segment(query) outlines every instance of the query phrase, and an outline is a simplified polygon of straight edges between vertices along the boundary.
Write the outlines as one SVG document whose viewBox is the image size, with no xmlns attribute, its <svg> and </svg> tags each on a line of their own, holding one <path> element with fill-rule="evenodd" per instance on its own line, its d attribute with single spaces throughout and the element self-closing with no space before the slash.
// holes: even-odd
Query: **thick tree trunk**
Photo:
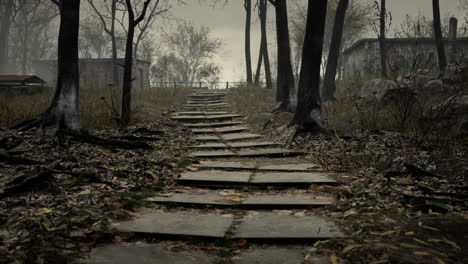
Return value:
<svg viewBox="0 0 468 264">
<path fill-rule="evenodd" d="M 380 61 L 381 69 L 381 77 L 383 78 L 387 77 L 387 61 L 386 40 L 386 17 L 387 13 L 386 8 L 386 0 L 381 0 L 380 22 L 380 32 L 379 41 L 380 51 L 380 55 L 381 63 Z"/>
<path fill-rule="evenodd" d="M 12 15 L 13 9 L 14 0 L 8 0 L 3 4 L 4 8 L 0 18 L 0 74 L 6 74 L 11 73 L 8 68 L 9 51 L 8 50 L 10 30 L 10 20 Z"/>
<path fill-rule="evenodd" d="M 27 130 L 37 126 L 45 127 L 57 122 L 58 134 L 62 134 L 63 132 L 74 133 L 81 130 L 78 110 L 79 100 L 79 76 L 78 53 L 78 41 L 80 13 L 80 0 L 62 0 L 60 3 L 60 26 L 58 40 L 58 56 L 56 89 L 54 97 L 48 109 L 38 117 L 32 120 L 25 121 L 12 128 L 23 130 Z"/>
<path fill-rule="evenodd" d="M 338 67 L 338 63 L 341 50 L 342 37 L 345 19 L 347 8 L 348 8 L 349 0 L 340 0 L 337 7 L 336 12 L 334 24 L 332 33 L 332 37 L 329 51 L 327 65 L 324 80 L 324 85 L 323 90 L 322 99 L 326 101 L 329 100 L 335 100 L 336 84 L 336 75 Z"/>
<path fill-rule="evenodd" d="M 294 93 L 295 81 L 291 61 L 291 52 L 289 36 L 287 1 L 285 0 L 276 0 L 275 3 L 276 20 L 277 42 L 277 59 L 278 63 L 277 82 L 276 101 L 281 103 L 280 104 L 276 111 L 287 111 L 285 112 L 293 111 L 294 106 L 291 103 L 291 97 Z"/>
<path fill-rule="evenodd" d="M 456 61 L 457 49 L 456 45 L 457 37 L 457 31 L 458 21 L 455 17 L 451 17 L 450 19 L 449 30 L 449 38 L 448 36 L 449 42 L 449 48 L 448 46 L 449 53 L 448 51 L 449 57 L 449 63 L 455 63 Z"/>
<path fill-rule="evenodd" d="M 259 7 L 259 11 L 261 26 L 261 35 L 262 35 L 261 39 L 262 43 L 261 47 L 261 51 L 263 55 L 265 73 L 266 87 L 267 88 L 271 89 L 273 87 L 272 82 L 271 75 L 271 71 L 269 57 L 268 49 L 267 32 L 266 26 L 267 20 L 267 0 L 259 0 L 260 4 Z"/>
<path fill-rule="evenodd" d="M 292 123 L 307 131 L 318 130 L 325 130 L 322 122 L 320 96 L 319 90 L 320 82 L 320 72 L 322 57 L 326 15 L 327 9 L 327 0 L 308 0 L 308 9 L 306 29 L 304 43 L 298 94 L 298 103 Z"/>
<path fill-rule="evenodd" d="M 246 15 L 245 36 L 245 55 L 246 67 L 247 83 L 251 85 L 253 81 L 252 76 L 252 70 L 250 42 L 251 42 L 250 37 L 251 17 L 251 0 L 244 0 L 244 6 L 246 11 Z"/>
<path fill-rule="evenodd" d="M 439 0 L 434 0 L 432 1 L 433 5 L 433 14 L 435 39 L 437 50 L 438 55 L 439 69 L 441 73 L 444 73 L 447 65 L 446 56 L 444 45 L 442 32 L 441 27 L 440 9 Z"/>
</svg>

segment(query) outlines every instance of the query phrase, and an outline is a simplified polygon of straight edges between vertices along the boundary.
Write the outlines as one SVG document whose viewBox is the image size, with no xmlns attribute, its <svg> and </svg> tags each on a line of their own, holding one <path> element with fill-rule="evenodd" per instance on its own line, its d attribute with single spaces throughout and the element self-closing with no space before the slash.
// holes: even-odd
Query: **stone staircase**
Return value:
<svg viewBox="0 0 468 264">
<path fill-rule="evenodd" d="M 334 199 L 320 193 L 315 193 L 307 188 L 312 185 L 333 185 L 338 184 L 333 174 L 324 172 L 321 168 L 303 157 L 303 153 L 294 150 L 286 149 L 275 143 L 267 141 L 260 135 L 251 133 L 239 114 L 229 113 L 224 91 L 194 91 L 185 105 L 171 117 L 192 130 L 198 143 L 191 147 L 191 156 L 199 160 L 198 164 L 192 164 L 177 180 L 177 185 L 173 192 L 149 198 L 148 201 L 168 206 L 163 210 L 146 214 L 138 219 L 114 224 L 119 231 L 147 235 L 161 239 L 158 244 L 134 243 L 122 245 L 111 245 L 93 250 L 86 263 L 236 263 L 265 263 L 298 264 L 308 260 L 312 263 L 329 263 L 326 257 L 311 256 L 307 251 L 315 240 L 341 238 L 345 236 L 333 221 L 321 216 L 320 207 L 334 205 Z M 212 243 L 223 241 L 246 241 L 251 244 L 250 248 L 241 250 L 227 246 L 225 250 L 229 252 L 229 257 L 211 254 L 198 250 L 174 252 L 165 247 L 163 240 L 181 240 L 179 241 L 198 239 Z"/>
</svg>

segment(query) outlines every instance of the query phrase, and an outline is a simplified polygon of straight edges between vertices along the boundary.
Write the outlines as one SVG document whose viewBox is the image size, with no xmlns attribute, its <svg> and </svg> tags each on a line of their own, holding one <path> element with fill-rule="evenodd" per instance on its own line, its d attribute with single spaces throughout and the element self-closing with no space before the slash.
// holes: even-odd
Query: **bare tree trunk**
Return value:
<svg viewBox="0 0 468 264">
<path fill-rule="evenodd" d="M 322 58 L 324 36 L 327 7 L 327 0 L 308 0 L 308 9 L 306 30 L 303 48 L 303 54 L 299 84 L 298 99 L 298 103 L 292 123 L 297 125 L 301 129 L 308 131 L 317 130 L 325 130 L 322 122 L 320 96 L 319 92 L 320 80 L 320 70 Z"/>
<path fill-rule="evenodd" d="M 380 55 L 381 63 L 380 61 L 381 69 L 381 77 L 383 78 L 387 77 L 387 62 L 386 41 L 386 14 L 387 16 L 386 7 L 386 0 L 381 0 L 380 22 L 380 32 L 379 41 L 380 51 Z"/>
<path fill-rule="evenodd" d="M 293 111 L 294 106 L 291 103 L 291 97 L 294 93 L 295 81 L 291 61 L 291 52 L 289 36 L 287 5 L 286 0 L 269 0 L 275 6 L 276 18 L 277 44 L 277 57 L 278 63 L 277 82 L 276 101 L 281 103 L 274 111 L 287 111 L 285 112 Z"/>
<path fill-rule="evenodd" d="M 266 24 L 267 20 L 267 0 L 259 0 L 259 13 L 261 25 L 261 35 L 262 35 L 261 39 L 262 43 L 261 47 L 261 51 L 263 55 L 265 73 L 266 87 L 267 88 L 271 89 L 273 86 L 272 87 L 271 71 L 269 59 L 268 47 L 267 34 Z"/>
<path fill-rule="evenodd" d="M 48 109 L 36 119 L 25 121 L 15 126 L 16 129 L 25 130 L 38 126 L 42 127 L 51 125 L 56 121 L 59 134 L 65 132 L 76 132 L 80 131 L 80 122 L 78 110 L 79 100 L 79 76 L 78 53 L 78 41 L 80 13 L 80 0 L 62 0 L 58 3 L 60 11 L 60 25 L 58 41 L 58 49 L 57 79 L 55 95 Z"/>
<path fill-rule="evenodd" d="M 348 8 L 349 0 L 340 0 L 337 7 L 336 12 L 334 24 L 328 57 L 325 75 L 324 80 L 324 85 L 323 90 L 322 99 L 326 101 L 329 100 L 335 100 L 336 84 L 336 76 L 341 48 L 342 37 L 345 19 L 347 8 Z"/>
<path fill-rule="evenodd" d="M 10 29 L 10 25 L 11 21 L 10 21 L 13 11 L 14 0 L 7 0 L 4 4 L 4 8 L 2 16 L 0 18 L 0 74 L 8 74 L 8 65 L 9 53 L 8 49 L 9 41 Z"/>
<path fill-rule="evenodd" d="M 118 68 L 117 42 L 115 34 L 115 24 L 117 4 L 117 0 L 112 0 L 111 11 L 111 20 L 110 33 L 112 49 L 113 72 L 113 83 L 114 87 L 119 87 L 120 85 L 119 79 Z"/>
<path fill-rule="evenodd" d="M 456 47 L 457 35 L 457 31 L 458 21 L 455 17 L 451 17 L 450 19 L 449 34 L 449 53 L 448 51 L 449 57 L 449 63 L 454 63 L 456 60 L 457 49 Z"/>
<path fill-rule="evenodd" d="M 252 83 L 252 75 L 251 54 L 250 44 L 251 40 L 250 37 L 251 17 L 251 0 L 244 0 L 244 7 L 246 11 L 246 15 L 245 36 L 245 53 L 246 67 L 247 83 L 250 84 Z"/>
<path fill-rule="evenodd" d="M 143 20 L 147 10 L 149 4 L 152 0 L 145 0 L 144 5 L 142 12 L 139 17 L 135 19 L 135 15 L 133 9 L 132 4 L 130 0 L 126 0 L 126 4 L 128 13 L 128 26 L 126 43 L 126 47 L 124 68 L 123 85 L 122 94 L 121 117 L 121 126 L 126 127 L 128 126 L 131 120 L 131 101 L 132 77 L 133 55 L 133 43 L 135 32 L 135 27 Z"/>
<path fill-rule="evenodd" d="M 444 45 L 442 31 L 441 26 L 440 9 L 439 0 L 434 0 L 432 1 L 433 5 L 433 14 L 435 39 L 437 50 L 438 55 L 439 69 L 441 73 L 444 73 L 447 65 L 446 59 L 446 55 Z"/>
<path fill-rule="evenodd" d="M 255 76 L 255 78 L 254 82 L 256 86 L 258 86 L 260 81 L 261 68 L 263 60 L 263 42 L 262 40 L 260 45 L 259 52 L 259 53 L 257 65 Z"/>
</svg>

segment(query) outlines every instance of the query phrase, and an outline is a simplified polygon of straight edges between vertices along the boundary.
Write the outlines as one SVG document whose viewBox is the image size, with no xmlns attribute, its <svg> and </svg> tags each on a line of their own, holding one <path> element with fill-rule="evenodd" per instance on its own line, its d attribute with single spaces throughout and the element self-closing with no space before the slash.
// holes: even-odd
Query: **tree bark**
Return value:
<svg viewBox="0 0 468 264">
<path fill-rule="evenodd" d="M 251 17 L 251 0 L 244 0 L 244 7 L 246 11 L 246 15 L 245 36 L 245 53 L 246 67 L 247 83 L 251 85 L 253 81 L 252 76 L 251 54 L 250 43 L 251 42 L 250 37 Z"/>
<path fill-rule="evenodd" d="M 322 122 L 320 96 L 319 90 L 320 82 L 320 72 L 322 57 L 327 7 L 327 0 L 308 0 L 308 8 L 306 30 L 303 48 L 303 52 L 301 69 L 298 94 L 298 103 L 292 123 L 297 125 L 299 129 L 303 129 L 307 131 L 312 131 L 317 130 L 326 131 Z"/>
<path fill-rule="evenodd" d="M 293 111 L 294 106 L 292 105 L 290 97 L 294 94 L 295 83 L 291 60 L 291 52 L 289 36 L 287 1 L 285 0 L 274 0 L 276 1 L 271 1 L 275 7 L 276 19 L 277 45 L 277 59 L 278 63 L 277 82 L 276 101 L 280 103 L 279 107 L 274 111 L 287 112 Z"/>
<path fill-rule="evenodd" d="M 447 65 L 446 56 L 443 39 L 442 31 L 441 26 L 440 9 L 439 0 L 434 0 L 432 1 L 433 5 L 433 14 L 435 39 L 437 50 L 438 55 L 439 69 L 441 73 L 444 73 Z"/>
<path fill-rule="evenodd" d="M 76 133 L 81 130 L 78 110 L 79 100 L 79 76 L 78 53 L 78 41 L 80 13 L 80 0 L 62 0 L 58 3 L 60 11 L 60 24 L 58 40 L 58 50 L 57 77 L 56 89 L 54 97 L 48 109 L 38 117 L 32 120 L 25 121 L 12 128 L 23 130 L 27 130 L 37 126 L 43 127 L 51 125 L 56 122 L 59 135 L 65 133 Z"/>
<path fill-rule="evenodd" d="M 387 62 L 386 41 L 386 17 L 387 13 L 386 8 L 386 0 L 381 0 L 380 22 L 380 32 L 379 41 L 380 51 L 380 55 L 381 63 L 380 61 L 381 69 L 381 77 L 383 78 L 387 77 Z"/>
<path fill-rule="evenodd" d="M 149 4 L 152 0 L 145 0 L 142 12 L 139 17 L 135 19 L 135 15 L 133 9 L 132 4 L 130 0 L 126 0 L 126 4 L 128 13 L 128 25 L 125 56 L 124 71 L 123 82 L 122 97 L 121 114 L 121 118 L 120 122 L 122 127 L 127 127 L 131 120 L 131 101 L 132 77 L 133 55 L 133 43 L 135 32 L 135 28 L 144 18 Z"/>
<path fill-rule="evenodd" d="M 263 60 L 263 41 L 261 41 L 259 50 L 259 54 L 258 59 L 256 71 L 254 81 L 255 85 L 258 86 L 260 81 L 261 68 Z"/>
<path fill-rule="evenodd" d="M 266 87 L 270 89 L 274 86 L 272 86 L 271 72 L 269 57 L 268 49 L 267 32 L 266 26 L 267 20 L 267 0 L 259 0 L 259 13 L 261 25 L 261 39 L 262 43 L 261 47 L 261 51 L 263 55 L 265 73 Z"/>
<path fill-rule="evenodd" d="M 114 87 L 120 87 L 119 77 L 118 70 L 118 65 L 117 42 L 115 34 L 115 24 L 117 4 L 117 0 L 112 0 L 111 11 L 111 22 L 110 33 L 112 49 L 113 72 L 113 83 Z"/>
<path fill-rule="evenodd" d="M 450 19 L 449 34 L 449 44 L 448 51 L 449 49 L 448 55 L 449 53 L 449 63 L 455 63 L 456 61 L 457 49 L 456 45 L 457 37 L 457 31 L 458 21 L 455 17 L 451 17 Z"/>
<path fill-rule="evenodd" d="M 4 8 L 2 16 L 0 18 L 0 74 L 5 74 L 9 73 L 8 70 L 9 51 L 8 50 L 10 30 L 11 21 L 10 20 L 13 12 L 13 8 L 14 0 L 7 0 L 4 4 Z"/>
<path fill-rule="evenodd" d="M 336 75 L 338 67 L 338 63 L 341 50 L 342 37 L 345 19 L 347 8 L 348 8 L 349 0 L 340 0 L 337 7 L 330 46 L 328 58 L 324 80 L 324 85 L 323 90 L 322 99 L 326 101 L 329 100 L 335 100 L 336 84 Z"/>
</svg>

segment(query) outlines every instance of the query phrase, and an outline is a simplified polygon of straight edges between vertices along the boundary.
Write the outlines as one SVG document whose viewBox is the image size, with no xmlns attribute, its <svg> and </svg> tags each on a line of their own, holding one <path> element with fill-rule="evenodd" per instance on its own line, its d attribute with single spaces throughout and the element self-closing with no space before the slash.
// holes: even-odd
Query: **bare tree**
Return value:
<svg viewBox="0 0 468 264">
<path fill-rule="evenodd" d="M 118 87 L 119 85 L 118 65 L 117 58 L 118 54 L 117 47 L 116 31 L 115 27 L 116 21 L 117 6 L 120 0 L 110 0 L 110 6 L 104 1 L 104 8 L 105 12 L 101 11 L 95 4 L 94 0 L 88 0 L 88 2 L 100 20 L 103 28 L 106 33 L 110 36 L 112 48 L 111 48 L 113 64 L 113 80 L 114 86 Z"/>
<path fill-rule="evenodd" d="M 128 126 L 131 120 L 131 100 L 132 78 L 133 56 L 134 53 L 133 46 L 135 32 L 135 28 L 142 22 L 146 14 L 149 5 L 152 0 L 146 0 L 143 5 L 142 10 L 139 16 L 135 18 L 135 13 L 132 4 L 130 0 L 125 0 L 126 4 L 126 8 L 128 13 L 128 23 L 126 44 L 125 59 L 124 67 L 123 86 L 122 94 L 121 115 L 121 126 L 126 127 Z M 159 0 L 158 1 L 155 3 L 159 3 Z"/>
<path fill-rule="evenodd" d="M 78 58 L 78 43 L 80 10 L 80 0 L 51 0 L 59 7 L 60 13 L 60 26 L 58 40 L 58 74 L 55 94 L 51 104 L 45 112 L 35 119 L 23 122 L 15 127 L 19 129 L 26 130 L 36 126 L 47 126 L 57 122 L 58 133 L 62 133 L 69 132 L 76 133 L 80 131 L 80 122 L 78 110 L 79 98 L 79 81 Z"/>
<path fill-rule="evenodd" d="M 293 106 L 290 98 L 294 93 L 295 84 L 293 71 L 291 61 L 291 50 L 289 37 L 288 14 L 286 0 L 268 0 L 275 6 L 276 20 L 277 44 L 277 60 L 278 64 L 277 75 L 277 83 L 276 100 L 281 103 L 274 111 L 293 111 L 294 106 Z"/>
<path fill-rule="evenodd" d="M 433 9 L 434 29 L 435 39 L 437 50 L 438 55 L 439 69 L 442 74 L 445 72 L 445 69 L 447 65 L 446 57 L 443 39 L 441 26 L 440 9 L 439 0 L 433 0 L 432 3 Z"/>
<path fill-rule="evenodd" d="M 387 62 L 386 41 L 386 20 L 387 16 L 386 5 L 386 0 L 381 0 L 380 9 L 380 31 L 379 38 L 380 54 L 381 64 L 380 62 L 381 68 L 381 73 L 383 77 L 387 77 Z"/>
<path fill-rule="evenodd" d="M 348 8 L 349 0 L 340 0 L 337 7 L 336 12 L 335 19 L 329 52 L 324 80 L 323 94 L 322 99 L 325 100 L 335 100 L 336 84 L 336 75 L 341 48 L 342 38 L 345 19 L 347 8 Z"/>
<path fill-rule="evenodd" d="M 268 48 L 267 31 L 266 27 L 267 19 L 267 12 L 268 8 L 267 4 L 267 0 L 258 0 L 257 4 L 258 8 L 258 13 L 260 21 L 261 27 L 261 43 L 259 51 L 259 57 L 256 74 L 255 78 L 255 82 L 258 86 L 260 76 L 259 78 L 260 73 L 262 60 L 264 65 L 265 72 L 266 88 L 272 88 L 271 70 L 270 65 Z"/>
<path fill-rule="evenodd" d="M 292 123 L 298 126 L 298 130 L 303 129 L 307 131 L 317 130 L 326 131 L 322 122 L 320 96 L 320 75 L 325 27 L 327 4 L 327 0 L 308 0 L 308 11 L 305 36 L 303 46 L 301 72 L 299 82 L 298 99 L 298 103 Z"/>
<path fill-rule="evenodd" d="M 250 44 L 251 40 L 250 39 L 251 16 L 251 11 L 252 9 L 251 4 L 251 0 L 244 0 L 244 7 L 246 12 L 245 33 L 245 54 L 246 68 L 247 84 L 251 84 L 253 80 L 252 77 L 251 53 Z"/>
</svg>

